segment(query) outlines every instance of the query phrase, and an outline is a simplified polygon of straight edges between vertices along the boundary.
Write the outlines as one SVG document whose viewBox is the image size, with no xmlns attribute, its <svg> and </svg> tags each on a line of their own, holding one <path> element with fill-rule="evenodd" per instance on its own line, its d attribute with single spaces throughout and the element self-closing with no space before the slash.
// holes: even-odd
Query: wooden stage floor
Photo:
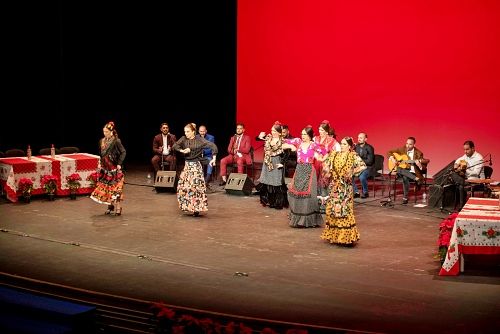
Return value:
<svg viewBox="0 0 500 334">
<path fill-rule="evenodd" d="M 120 296 L 233 315 L 366 332 L 391 333 L 497 333 L 500 325 L 500 269 L 498 257 L 469 256 L 465 265 L 465 272 L 453 277 L 438 275 L 440 264 L 433 256 L 437 251 L 438 224 L 448 215 L 437 208 L 417 207 L 400 205 L 401 194 L 393 207 L 381 207 L 382 194 L 379 188 L 376 198 L 356 199 L 355 215 L 361 239 L 354 248 L 331 245 L 319 238 L 323 228 L 297 229 L 288 226 L 287 211 L 260 207 L 258 195 L 244 196 L 231 195 L 216 185 L 209 194 L 209 211 L 196 218 L 179 211 L 175 192 L 157 193 L 152 185 L 146 183 L 149 165 L 134 164 L 127 167 L 122 216 L 104 216 L 105 206 L 97 204 L 86 196 L 79 196 L 75 202 L 63 196 L 50 203 L 44 196 L 33 197 L 30 204 L 9 202 L 4 197 L 0 199 L 0 265 L 0 272 L 62 285 Z"/>
</svg>

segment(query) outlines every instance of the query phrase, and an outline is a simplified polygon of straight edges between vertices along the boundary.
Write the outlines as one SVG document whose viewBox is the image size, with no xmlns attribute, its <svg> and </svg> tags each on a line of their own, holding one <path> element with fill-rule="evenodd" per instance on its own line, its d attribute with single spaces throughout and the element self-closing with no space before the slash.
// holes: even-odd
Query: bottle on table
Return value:
<svg viewBox="0 0 500 334">
<path fill-rule="evenodd" d="M 54 144 L 52 144 L 51 149 L 51 158 L 55 158 L 55 151 Z"/>
<path fill-rule="evenodd" d="M 28 160 L 31 160 L 32 155 L 32 151 L 31 150 L 30 145 L 28 145 L 27 152 L 27 156 Z"/>
</svg>

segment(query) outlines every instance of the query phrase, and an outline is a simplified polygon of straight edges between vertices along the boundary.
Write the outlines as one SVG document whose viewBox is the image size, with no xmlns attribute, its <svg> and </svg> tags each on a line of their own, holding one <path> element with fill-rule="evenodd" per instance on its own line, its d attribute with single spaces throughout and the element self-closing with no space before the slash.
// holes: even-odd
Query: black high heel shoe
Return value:
<svg viewBox="0 0 500 334">
<path fill-rule="evenodd" d="M 117 209 L 115 213 L 116 216 L 120 216 L 122 213 L 122 207 L 119 208 L 121 209 Z"/>
<path fill-rule="evenodd" d="M 114 205 L 108 205 L 108 210 L 106 211 L 105 212 L 106 215 L 112 214 L 111 213 L 114 209 Z"/>
</svg>

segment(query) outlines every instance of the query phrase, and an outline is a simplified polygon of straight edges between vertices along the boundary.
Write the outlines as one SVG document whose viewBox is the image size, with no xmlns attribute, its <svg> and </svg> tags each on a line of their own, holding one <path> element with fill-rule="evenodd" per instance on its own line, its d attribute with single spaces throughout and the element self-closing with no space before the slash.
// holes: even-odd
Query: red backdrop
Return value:
<svg viewBox="0 0 500 334">
<path fill-rule="evenodd" d="M 322 120 L 328 119 L 335 129 L 339 140 L 345 135 L 355 137 L 362 131 L 368 133 L 368 142 L 374 146 L 376 153 L 385 155 L 387 150 L 404 145 L 408 136 L 417 138 L 416 146 L 431 160 L 428 174 L 432 175 L 463 154 L 463 141 L 474 140 L 477 151 L 485 156 L 488 152 L 499 158 L 500 62 L 500 1 L 414 0 L 361 1 L 329 0 L 238 0 L 237 67 L 237 121 L 245 123 L 246 133 L 254 137 L 261 131 L 269 132 L 276 119 L 289 126 L 292 134 L 298 136 L 302 128 L 309 124 L 316 130 Z M 258 150 L 256 157 L 262 159 L 262 150 Z"/>
</svg>

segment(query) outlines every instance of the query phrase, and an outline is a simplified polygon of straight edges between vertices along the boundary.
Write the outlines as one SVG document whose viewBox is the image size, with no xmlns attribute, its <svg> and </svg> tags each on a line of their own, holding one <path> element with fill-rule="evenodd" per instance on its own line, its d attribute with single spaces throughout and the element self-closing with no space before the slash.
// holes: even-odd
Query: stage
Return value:
<svg viewBox="0 0 500 334">
<path fill-rule="evenodd" d="M 33 197 L 30 204 L 9 202 L 5 197 L 0 199 L 0 249 L 2 254 L 0 272 L 45 282 L 135 299 L 238 316 L 364 332 L 391 333 L 493 333 L 498 331 L 500 299 L 500 259 L 495 256 L 467 256 L 466 271 L 456 276 L 439 276 L 440 260 L 433 257 L 437 252 L 438 225 L 449 213 L 438 208 L 413 207 L 413 196 L 407 206 L 401 205 L 402 194 L 398 195 L 393 207 L 380 206 L 383 199 L 381 189 L 377 189 L 377 197 L 355 200 L 355 216 L 361 239 L 354 248 L 331 245 L 319 238 L 323 228 L 296 229 L 288 226 L 287 209 L 279 210 L 259 206 L 259 195 L 241 196 L 229 194 L 214 183 L 208 195 L 209 211 L 195 217 L 179 211 L 175 192 L 158 192 L 146 181 L 150 165 L 130 164 L 125 171 L 123 214 L 119 216 L 104 215 L 105 207 L 89 199 L 87 194 L 78 196 L 76 201 L 63 196 L 50 203 L 43 195 Z"/>
</svg>

